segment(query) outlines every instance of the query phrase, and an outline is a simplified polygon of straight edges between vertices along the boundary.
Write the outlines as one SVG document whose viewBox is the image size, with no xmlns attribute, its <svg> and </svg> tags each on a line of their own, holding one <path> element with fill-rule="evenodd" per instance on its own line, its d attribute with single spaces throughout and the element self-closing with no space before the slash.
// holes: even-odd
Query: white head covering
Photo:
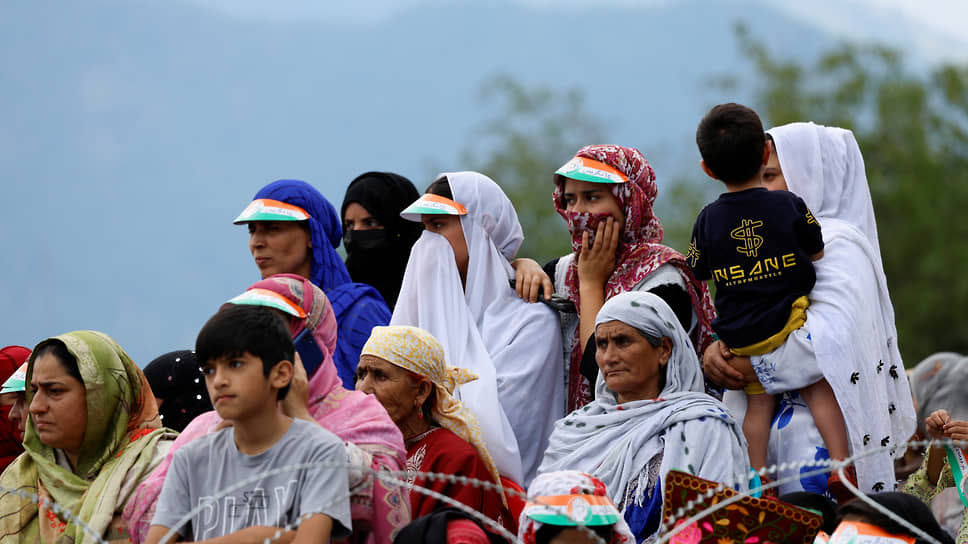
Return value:
<svg viewBox="0 0 968 544">
<path fill-rule="evenodd" d="M 627 292 L 615 296 L 604 304 L 596 318 L 596 325 L 611 321 L 621 321 L 651 336 L 669 338 L 674 346 L 665 368 L 667 382 L 657 398 L 617 404 L 617 395 L 606 387 L 600 375 L 597 381 L 595 400 L 557 422 L 539 473 L 566 470 L 585 471 L 599 478 L 606 486 L 612 499 L 623 509 L 632 501 L 641 506 L 645 501 L 646 487 L 651 476 L 649 464 L 657 454 L 663 454 L 658 473 L 660 482 L 672 468 L 687 471 L 702 478 L 734 484 L 744 490 L 749 464 L 746 441 L 739 426 L 721 403 L 704 392 L 704 384 L 697 356 L 689 339 L 674 313 L 660 297 L 647 292 Z M 628 495 L 634 486 L 635 494 Z M 640 539 L 648 535 L 635 535 Z"/>
<path fill-rule="evenodd" d="M 659 398 L 675 392 L 691 391 L 696 392 L 705 392 L 703 375 L 690 339 L 683 329 L 674 313 L 660 297 L 648 292 L 630 292 L 615 296 L 603 305 L 596 317 L 595 326 L 612 321 L 625 323 L 654 338 L 668 337 L 672 343 L 672 350 L 666 368 L 666 381 Z M 596 399 L 606 395 L 616 397 L 615 393 L 607 388 L 600 372 L 596 385 Z"/>
<path fill-rule="evenodd" d="M 880 252 L 875 217 L 862 155 L 852 131 L 836 127 L 827 127 L 810 123 L 792 123 L 768 131 L 774 140 L 783 173 L 789 190 L 802 198 L 815 217 L 845 221 L 856 228 L 864 235 L 880 262 Z"/>
<path fill-rule="evenodd" d="M 507 260 L 514 257 L 523 239 L 521 228 L 512 205 L 498 185 L 487 177 L 474 171 L 440 174 L 447 177 L 455 200 L 469 211 L 460 218 L 469 257 L 466 281 L 462 286 L 451 245 L 438 234 L 425 232 L 413 247 L 391 324 L 416 326 L 428 331 L 440 341 L 451 364 L 469 369 L 480 377 L 476 381 L 460 386 L 459 397 L 478 418 L 489 450 L 502 474 L 526 485 L 533 478 L 555 420 L 564 413 L 564 380 L 561 356 L 561 336 L 556 313 L 542 304 L 528 304 L 517 297 L 509 282 L 514 274 Z"/>
<path fill-rule="evenodd" d="M 774 140 L 780 164 L 789 189 L 803 199 L 821 224 L 825 246 L 824 257 L 814 263 L 817 281 L 810 295 L 811 304 L 807 311 L 807 320 L 818 365 L 833 389 L 845 417 L 852 455 L 882 443 L 899 444 L 907 440 L 915 430 L 915 417 L 910 390 L 898 347 L 894 316 L 880 254 L 872 204 L 861 153 L 852 133 L 844 129 L 805 123 L 795 123 L 768 130 Z M 861 491 L 892 490 L 894 483 L 892 456 L 885 454 L 862 458 L 856 464 Z"/>
</svg>

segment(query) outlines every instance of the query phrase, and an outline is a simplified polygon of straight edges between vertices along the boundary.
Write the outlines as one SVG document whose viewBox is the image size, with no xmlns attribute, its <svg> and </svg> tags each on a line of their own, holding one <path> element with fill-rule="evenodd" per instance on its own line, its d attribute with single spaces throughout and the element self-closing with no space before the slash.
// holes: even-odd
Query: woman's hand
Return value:
<svg viewBox="0 0 968 544">
<path fill-rule="evenodd" d="M 542 267 L 534 260 L 527 258 L 518 258 L 510 263 L 515 272 L 515 288 L 519 297 L 528 302 L 533 303 L 537 302 L 539 295 L 539 290 L 543 288 L 545 300 L 550 300 L 554 291 L 554 287 L 549 276 L 544 271 Z"/>
<path fill-rule="evenodd" d="M 944 428 L 945 434 L 955 441 L 968 441 L 968 422 L 956 420 L 954 421 L 950 421 Z M 960 447 L 965 448 L 965 445 L 960 445 Z"/>
<path fill-rule="evenodd" d="M 315 422 L 308 410 L 309 392 L 308 376 L 302 363 L 300 355 L 296 351 L 293 364 L 293 375 L 290 385 L 290 389 L 285 397 L 279 404 L 283 413 L 294 418 Z"/>
<path fill-rule="evenodd" d="M 589 237 L 587 232 L 582 232 L 582 247 L 578 257 L 577 269 L 580 287 L 599 287 L 604 288 L 616 265 L 616 255 L 619 238 L 619 224 L 613 217 L 609 217 L 604 221 L 599 223 L 596 232 L 594 244 L 589 244 Z"/>
<path fill-rule="evenodd" d="M 942 409 L 932 412 L 925 420 L 925 427 L 928 437 L 932 439 L 940 439 L 945 437 L 944 427 L 950 422 L 950 417 L 947 411 Z"/>
<path fill-rule="evenodd" d="M 925 420 L 925 426 L 928 436 L 933 439 L 950 438 L 956 441 L 968 441 L 968 422 L 964 421 L 953 421 L 946 410 L 942 409 L 932 412 Z"/>
<path fill-rule="evenodd" d="M 728 389 L 740 389 L 749 383 L 744 377 L 742 373 L 732 367 L 728 361 L 733 355 L 725 344 L 721 340 L 717 340 L 708 346 L 704 353 L 702 361 L 702 369 L 706 377 L 712 382 Z"/>
<path fill-rule="evenodd" d="M 590 247 L 588 233 L 582 232 L 582 247 L 578 257 L 577 267 L 579 282 L 580 309 L 579 314 L 579 332 L 582 350 L 593 337 L 595 329 L 595 319 L 605 300 L 605 289 L 608 279 L 615 269 L 618 240 L 618 222 L 610 217 L 599 223 L 597 228 L 594 247 Z"/>
<path fill-rule="evenodd" d="M 952 421 L 946 410 L 941 409 L 933 412 L 925 419 L 925 429 L 928 437 L 935 440 L 949 437 L 956 441 L 968 440 L 968 421 Z M 937 484 L 941 472 L 947 460 L 944 449 L 941 445 L 935 445 L 928 451 L 926 477 L 931 484 Z"/>
</svg>

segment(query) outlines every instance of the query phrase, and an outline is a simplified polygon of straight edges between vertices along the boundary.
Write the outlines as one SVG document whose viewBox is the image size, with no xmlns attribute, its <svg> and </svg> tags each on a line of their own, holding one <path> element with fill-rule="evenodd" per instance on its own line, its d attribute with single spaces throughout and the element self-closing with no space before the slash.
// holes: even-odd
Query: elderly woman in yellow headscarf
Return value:
<svg viewBox="0 0 968 544">
<path fill-rule="evenodd" d="M 417 474 L 429 472 L 458 475 L 499 484 L 500 478 L 496 467 L 486 447 L 476 417 L 453 395 L 454 387 L 478 378 L 467 370 L 446 364 L 443 348 L 436 338 L 423 329 L 409 326 L 373 327 L 371 336 L 363 348 L 356 376 L 356 389 L 376 396 L 403 434 L 407 450 L 408 483 L 415 487 L 411 492 L 411 511 L 414 519 L 449 505 L 421 492 L 417 487 L 427 488 L 460 502 L 491 518 L 513 527 L 501 492 L 466 484 L 427 478 Z"/>
</svg>

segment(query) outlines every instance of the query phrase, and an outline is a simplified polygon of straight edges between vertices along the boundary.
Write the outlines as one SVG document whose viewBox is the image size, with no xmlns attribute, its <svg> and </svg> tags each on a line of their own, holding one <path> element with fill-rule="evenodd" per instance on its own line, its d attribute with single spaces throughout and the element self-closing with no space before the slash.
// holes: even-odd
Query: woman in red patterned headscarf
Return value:
<svg viewBox="0 0 968 544">
<path fill-rule="evenodd" d="M 568 371 L 568 389 L 569 411 L 590 402 L 598 368 L 594 360 L 595 347 L 593 341 L 595 316 L 606 300 L 620 293 L 635 290 L 650 291 L 662 297 L 676 313 L 699 354 L 712 341 L 710 323 L 714 315 L 713 305 L 705 284 L 696 280 L 682 254 L 662 244 L 663 226 L 653 211 L 657 188 L 654 170 L 637 149 L 612 145 L 592 145 L 581 148 L 573 158 L 555 172 L 554 204 L 559 214 L 566 220 L 572 239 L 573 252 L 544 266 L 552 280 L 556 294 L 574 303 L 578 314 L 563 312 L 562 323 Z M 518 274 L 523 284 L 529 280 Z"/>
<path fill-rule="evenodd" d="M 18 396 L 22 398 L 24 394 L 22 388 L 19 392 L 15 392 L 11 389 L 8 393 L 5 388 L 0 394 L 0 473 L 4 470 L 14 459 L 24 451 L 22 444 L 23 432 L 18 429 L 16 423 L 9 418 L 10 410 L 18 399 Z M 17 346 L 7 346 L 0 349 L 0 384 L 4 383 L 29 357 L 31 351 L 25 347 Z"/>
</svg>

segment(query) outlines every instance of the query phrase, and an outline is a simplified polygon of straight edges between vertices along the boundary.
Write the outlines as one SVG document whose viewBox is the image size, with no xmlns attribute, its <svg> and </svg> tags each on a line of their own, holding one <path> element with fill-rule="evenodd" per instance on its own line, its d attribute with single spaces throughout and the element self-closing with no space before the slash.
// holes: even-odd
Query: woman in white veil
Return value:
<svg viewBox="0 0 968 544">
<path fill-rule="evenodd" d="M 893 309 L 882 265 L 873 208 L 862 156 L 852 131 L 807 123 L 793 123 L 768 130 L 773 142 L 772 156 L 764 172 L 764 184 L 771 189 L 787 189 L 801 197 L 821 224 L 825 246 L 824 257 L 815 263 L 817 278 L 807 313 L 816 365 L 833 388 L 846 421 L 852 456 L 871 449 L 901 444 L 914 432 L 916 422 L 910 390 L 898 348 Z M 768 462 L 775 464 L 825 459 L 827 455 L 805 404 L 793 394 L 785 394 L 771 429 Z M 860 490 L 865 493 L 894 490 L 895 482 L 891 452 L 887 451 L 859 458 L 855 463 Z M 729 386 L 727 375 L 715 345 L 705 352 L 704 363 L 708 378 Z M 818 478 L 802 477 L 780 488 L 781 494 L 801 489 L 824 493 L 826 474 Z M 727 392 L 726 402 L 734 409 L 736 397 Z M 795 470 L 786 470 L 778 477 L 797 477 Z M 802 475 L 813 467 L 799 470 Z"/>
<path fill-rule="evenodd" d="M 565 414 L 564 371 L 561 359 L 561 338 L 556 312 L 543 305 L 531 305 L 519 299 L 510 284 L 514 274 L 509 264 L 524 239 L 514 207 L 495 181 L 477 172 L 442 173 L 424 196 L 400 214 L 405 218 L 423 222 L 427 230 L 414 245 L 391 324 L 417 326 L 430 332 L 443 344 L 448 362 L 478 374 L 479 379 L 459 387 L 460 399 L 477 415 L 489 449 L 502 474 L 525 485 L 534 477 L 555 421 Z"/>
</svg>

